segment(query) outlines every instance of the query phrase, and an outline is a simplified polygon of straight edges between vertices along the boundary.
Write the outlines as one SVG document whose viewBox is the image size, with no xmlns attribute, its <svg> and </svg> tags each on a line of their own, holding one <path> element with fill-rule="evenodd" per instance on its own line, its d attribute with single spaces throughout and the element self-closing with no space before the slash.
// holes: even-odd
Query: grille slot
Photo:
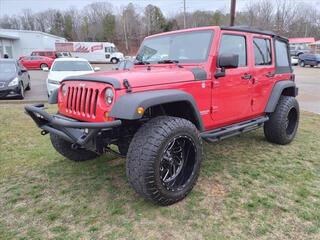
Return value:
<svg viewBox="0 0 320 240">
<path fill-rule="evenodd" d="M 66 101 L 66 111 L 71 114 L 76 115 L 81 115 L 85 117 L 94 118 L 96 117 L 97 103 L 98 99 L 99 91 L 98 89 L 89 88 L 85 87 L 68 87 Z"/>
</svg>

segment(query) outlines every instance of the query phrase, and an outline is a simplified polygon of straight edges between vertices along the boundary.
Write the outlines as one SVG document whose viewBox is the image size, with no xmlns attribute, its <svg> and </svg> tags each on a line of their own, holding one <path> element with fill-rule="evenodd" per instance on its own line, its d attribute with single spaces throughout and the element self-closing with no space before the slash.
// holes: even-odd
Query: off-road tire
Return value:
<svg viewBox="0 0 320 240">
<path fill-rule="evenodd" d="M 283 145 L 288 144 L 293 140 L 296 134 L 298 128 L 299 120 L 299 105 L 297 101 L 294 97 L 286 96 L 281 96 L 281 97 L 275 110 L 275 112 L 271 113 L 270 118 L 264 125 L 264 133 L 266 138 L 269 142 Z"/>
<path fill-rule="evenodd" d="M 202 141 L 198 131 L 194 124 L 185 119 L 173 117 L 161 116 L 150 120 L 141 127 L 134 136 L 128 150 L 126 166 L 126 172 L 130 183 L 137 193 L 156 204 L 163 205 L 170 205 L 183 199 L 191 191 L 197 180 L 202 158 Z M 185 156 L 194 156 L 192 164 L 182 164 L 182 166 L 188 166 L 186 175 L 181 175 L 184 180 L 174 180 L 180 182 L 181 186 L 175 190 L 170 190 L 164 185 L 163 181 L 160 177 L 160 171 L 161 162 L 164 158 L 165 151 L 171 142 L 183 135 L 190 139 L 193 143 L 189 149 Z M 185 174 L 183 169 L 178 175 L 181 179 L 180 174 Z M 194 149 L 194 154 L 189 153 Z M 191 171 L 189 166 L 192 166 Z"/>
<path fill-rule="evenodd" d="M 99 156 L 97 153 L 87 150 L 79 148 L 78 149 L 74 149 L 71 147 L 72 145 L 70 142 L 66 141 L 57 135 L 55 134 L 50 133 L 50 139 L 53 146 L 56 150 L 59 153 L 70 160 L 77 162 L 80 162 L 94 159 L 98 157 Z"/>
</svg>

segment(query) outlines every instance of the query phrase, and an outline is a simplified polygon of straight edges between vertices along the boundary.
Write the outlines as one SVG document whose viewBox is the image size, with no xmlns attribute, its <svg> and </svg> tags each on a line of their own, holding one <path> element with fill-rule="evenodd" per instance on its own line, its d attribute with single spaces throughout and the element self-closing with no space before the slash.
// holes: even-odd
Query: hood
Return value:
<svg viewBox="0 0 320 240">
<path fill-rule="evenodd" d="M 15 73 L 2 73 L 4 72 L 0 73 L 0 82 L 8 82 L 12 80 L 16 77 L 17 77 L 17 74 Z"/>
<path fill-rule="evenodd" d="M 101 72 L 87 75 L 91 77 L 95 77 L 104 78 L 102 77 L 117 79 L 120 83 L 122 85 L 124 79 L 127 79 L 129 83 L 132 88 L 139 87 L 154 85 L 160 85 L 174 83 L 190 81 L 197 80 L 204 80 L 207 78 L 207 74 L 204 69 L 197 67 L 193 67 L 189 68 L 185 67 L 181 68 L 175 66 L 171 67 L 150 66 L 149 71 L 147 67 L 137 66 L 129 70 L 117 70 L 106 72 Z"/>
<path fill-rule="evenodd" d="M 74 76 L 78 76 L 86 74 L 92 73 L 95 71 L 50 71 L 48 75 L 48 79 L 49 79 L 61 82 L 64 78 Z"/>
</svg>

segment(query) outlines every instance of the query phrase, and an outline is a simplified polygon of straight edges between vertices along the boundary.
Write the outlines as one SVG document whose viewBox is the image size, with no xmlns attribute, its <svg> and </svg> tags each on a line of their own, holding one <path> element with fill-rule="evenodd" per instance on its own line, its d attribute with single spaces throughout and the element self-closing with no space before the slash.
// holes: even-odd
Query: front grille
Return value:
<svg viewBox="0 0 320 240">
<path fill-rule="evenodd" d="M 98 98 L 99 90 L 97 89 L 82 87 L 75 87 L 69 86 L 67 91 L 66 106 L 66 111 L 71 114 L 76 115 L 80 115 L 91 118 L 95 118 L 96 116 L 96 111 Z"/>
</svg>

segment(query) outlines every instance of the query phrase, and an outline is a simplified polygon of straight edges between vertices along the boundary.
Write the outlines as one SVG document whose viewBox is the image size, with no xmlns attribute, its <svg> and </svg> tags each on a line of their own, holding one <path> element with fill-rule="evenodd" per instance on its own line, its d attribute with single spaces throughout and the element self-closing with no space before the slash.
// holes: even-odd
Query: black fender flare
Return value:
<svg viewBox="0 0 320 240">
<path fill-rule="evenodd" d="M 145 109 L 155 106 L 167 103 L 182 102 L 186 102 L 190 105 L 190 109 L 195 117 L 197 122 L 197 126 L 202 132 L 204 129 L 201 116 L 196 103 L 192 95 L 186 92 L 179 90 L 155 90 L 151 91 L 146 91 L 142 92 L 130 93 L 124 95 L 117 99 L 108 116 L 119 119 L 130 120 L 137 120 L 143 117 L 137 113 L 137 108 L 142 107 Z"/>
<path fill-rule="evenodd" d="M 292 90 L 289 95 L 295 97 L 298 95 L 298 89 L 296 86 L 295 82 L 291 80 L 286 80 L 284 81 L 280 81 L 275 84 L 270 95 L 268 102 L 266 106 L 265 111 L 266 113 L 270 113 L 274 112 L 280 98 L 282 94 L 285 89 L 289 89 Z"/>
</svg>

